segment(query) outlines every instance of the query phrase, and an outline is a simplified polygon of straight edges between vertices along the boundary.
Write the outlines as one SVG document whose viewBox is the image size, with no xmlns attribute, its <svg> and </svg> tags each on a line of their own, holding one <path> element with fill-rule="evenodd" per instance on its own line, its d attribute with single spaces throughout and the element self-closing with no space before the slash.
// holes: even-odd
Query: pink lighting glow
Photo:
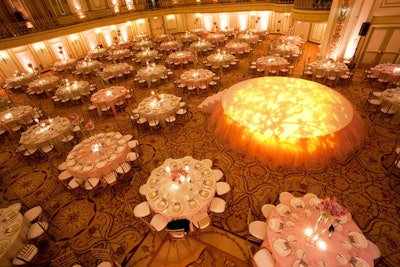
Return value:
<svg viewBox="0 0 400 267">
<path fill-rule="evenodd" d="M 325 164 L 335 158 L 343 159 L 361 145 L 364 134 L 363 124 L 361 118 L 354 110 L 351 103 L 339 93 L 321 84 L 305 80 L 285 77 L 264 77 L 244 81 L 234 85 L 227 90 L 222 97 L 221 104 L 214 112 L 212 119 L 216 126 L 216 133 L 226 141 L 235 149 L 265 161 L 270 160 L 275 164 L 292 166 Z"/>
</svg>

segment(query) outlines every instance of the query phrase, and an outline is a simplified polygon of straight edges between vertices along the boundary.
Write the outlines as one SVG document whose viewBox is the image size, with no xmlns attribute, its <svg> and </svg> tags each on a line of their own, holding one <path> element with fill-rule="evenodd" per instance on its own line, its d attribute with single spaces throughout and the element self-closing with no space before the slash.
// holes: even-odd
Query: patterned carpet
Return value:
<svg viewBox="0 0 400 267">
<path fill-rule="evenodd" d="M 213 134 L 213 129 L 209 122 L 209 115 L 199 112 L 196 108 L 206 97 L 194 96 L 185 97 L 190 113 L 189 119 L 186 123 L 157 132 L 136 130 L 130 122 L 128 112 L 119 112 L 118 116 L 94 117 L 96 132 L 119 131 L 125 134 L 131 133 L 139 140 L 143 158 L 141 169 L 132 173 L 130 178 L 114 186 L 91 192 L 82 191 L 77 195 L 72 194 L 58 181 L 53 167 L 62 162 L 65 155 L 53 155 L 49 161 L 39 160 L 30 162 L 31 166 L 17 157 L 14 152 L 17 145 L 18 137 L 9 136 L 1 140 L 0 163 L 0 189 L 2 193 L 0 205 L 6 206 L 19 200 L 29 206 L 41 204 L 52 217 L 49 237 L 41 244 L 39 261 L 44 267 L 54 258 L 68 251 L 73 251 L 83 266 L 95 266 L 96 261 L 90 252 L 91 247 L 109 248 L 115 260 L 128 266 L 143 266 L 140 262 L 131 260 L 133 255 L 138 255 L 138 250 L 149 231 L 132 213 L 132 208 L 143 200 L 138 193 L 139 186 L 145 182 L 150 171 L 169 157 L 179 158 L 189 154 L 198 159 L 207 158 L 212 159 L 215 165 L 224 171 L 227 180 L 233 187 L 232 197 L 224 216 L 213 218 L 213 225 L 244 239 L 248 236 L 246 220 L 249 208 L 255 219 L 261 219 L 260 207 L 265 203 L 276 203 L 279 192 L 290 191 L 298 194 L 313 192 L 321 197 L 336 196 L 343 205 L 347 207 L 366 236 L 378 245 L 382 253 L 382 259 L 376 266 L 400 266 L 400 177 L 387 172 L 386 168 L 394 159 L 393 149 L 400 135 L 399 125 L 391 124 L 381 117 L 363 108 L 368 93 L 373 87 L 360 81 L 364 70 L 356 69 L 352 84 L 333 88 L 351 100 L 366 124 L 367 137 L 362 148 L 354 154 L 321 168 L 284 168 L 258 162 L 234 152 Z M 87 119 L 90 115 L 85 111 L 88 103 L 55 109 L 50 99 L 28 99 L 24 93 L 14 93 L 11 98 L 15 104 L 41 105 L 49 116 L 67 116 L 73 112 L 81 114 Z M 222 74 L 220 91 L 242 80 L 254 77 L 248 70 L 250 62 L 267 53 L 270 40 L 266 40 L 254 49 L 250 58 L 241 59 L 238 71 L 231 71 Z M 305 61 L 315 61 L 319 45 L 307 43 L 295 69 L 294 77 L 300 77 Z M 136 87 L 132 77 L 116 83 L 134 88 L 133 98 L 128 107 L 134 107 L 145 97 L 150 96 L 150 90 Z M 157 87 L 156 92 L 177 94 L 171 82 Z M 102 86 L 96 77 L 88 77 L 87 80 Z M 209 266 L 242 266 L 231 262 L 227 264 Z M 176 78 L 184 70 L 174 70 Z M 141 246 L 143 255 L 150 255 Z"/>
</svg>

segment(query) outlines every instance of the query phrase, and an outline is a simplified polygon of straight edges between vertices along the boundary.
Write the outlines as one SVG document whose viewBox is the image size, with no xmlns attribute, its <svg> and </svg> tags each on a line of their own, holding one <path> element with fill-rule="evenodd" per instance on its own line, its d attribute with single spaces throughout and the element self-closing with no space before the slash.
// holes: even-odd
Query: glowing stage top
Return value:
<svg viewBox="0 0 400 267">
<path fill-rule="evenodd" d="M 324 85 L 306 80 L 286 77 L 264 77 L 243 81 L 230 87 L 224 94 L 220 105 L 213 114 L 213 120 L 216 125 L 216 132 L 235 148 L 260 159 L 270 160 L 281 165 L 318 164 L 325 164 L 332 158 L 343 157 L 360 145 L 363 139 L 364 132 L 361 119 L 347 99 L 339 93 Z"/>
</svg>

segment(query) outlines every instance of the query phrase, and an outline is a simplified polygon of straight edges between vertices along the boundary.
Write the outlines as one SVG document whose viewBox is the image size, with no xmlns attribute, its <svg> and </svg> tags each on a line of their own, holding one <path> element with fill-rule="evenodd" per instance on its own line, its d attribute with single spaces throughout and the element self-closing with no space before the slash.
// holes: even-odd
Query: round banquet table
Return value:
<svg viewBox="0 0 400 267">
<path fill-rule="evenodd" d="M 155 36 L 154 40 L 160 43 L 163 42 L 174 40 L 174 36 L 170 34 L 160 34 L 156 36 Z"/>
<path fill-rule="evenodd" d="M 365 132 L 363 120 L 354 108 L 351 102 L 338 92 L 322 84 L 302 79 L 276 76 L 257 78 L 242 81 L 232 86 L 224 92 L 221 100 L 215 108 L 211 120 L 215 126 L 215 134 L 226 142 L 235 150 L 265 162 L 271 162 L 279 166 L 325 166 L 335 159 L 343 159 L 361 147 L 364 139 Z"/>
<path fill-rule="evenodd" d="M 136 75 L 141 79 L 147 81 L 148 87 L 151 87 L 151 81 L 153 78 L 158 79 L 159 79 L 166 73 L 167 69 L 165 66 L 161 65 L 151 65 L 147 66 L 138 70 Z"/>
<path fill-rule="evenodd" d="M 21 213 L 10 208 L 2 208 L 0 211 L 0 266 L 5 267 L 10 267 L 15 266 L 11 263 L 13 259 L 17 254 L 25 245 L 27 241 L 26 237 L 29 229 L 30 223 L 24 217 Z"/>
<path fill-rule="evenodd" d="M 212 43 L 219 43 L 224 42 L 225 38 L 225 35 L 221 33 L 211 33 L 207 35 L 206 40 Z"/>
<path fill-rule="evenodd" d="M 136 53 L 136 58 L 141 61 L 150 61 L 157 57 L 158 55 L 158 51 L 156 50 L 150 50 L 144 49 L 146 50 Z"/>
<path fill-rule="evenodd" d="M 112 64 L 105 67 L 102 71 L 101 75 L 104 77 L 117 76 L 125 73 L 126 72 L 133 70 L 133 67 L 130 65 L 126 63 L 118 63 L 116 64 Z"/>
<path fill-rule="evenodd" d="M 189 32 L 185 32 L 185 34 L 179 36 L 178 39 L 183 43 L 188 43 L 198 40 L 199 38 L 198 36 L 194 34 Z"/>
<path fill-rule="evenodd" d="M 89 91 L 89 82 L 87 81 L 75 81 L 71 83 L 69 83 L 69 82 L 63 86 L 60 87 L 55 91 L 55 95 L 60 99 L 71 99 L 74 97 L 81 96 L 87 94 Z"/>
<path fill-rule="evenodd" d="M 385 64 L 381 64 L 377 65 L 372 68 L 371 69 L 371 74 L 376 76 L 378 77 L 382 74 L 387 74 L 387 75 L 386 79 L 390 81 L 391 82 L 395 82 L 399 81 L 400 77 L 400 64 L 386 63 Z"/>
<path fill-rule="evenodd" d="M 147 48 L 147 47 L 151 47 L 153 46 L 153 42 L 150 40 L 141 40 L 137 42 L 136 41 L 134 45 L 136 49 Z"/>
<path fill-rule="evenodd" d="M 201 40 L 202 41 L 193 42 L 190 46 L 190 50 L 192 50 L 196 52 L 201 51 L 206 51 L 211 47 L 211 43 L 207 41 Z"/>
<path fill-rule="evenodd" d="M 109 57 L 113 60 L 114 64 L 118 59 L 124 59 L 122 58 L 130 56 L 131 51 L 128 49 L 117 49 L 113 50 L 109 50 Z"/>
<path fill-rule="evenodd" d="M 235 54 L 239 53 L 244 52 L 250 48 L 249 44 L 245 42 L 229 42 L 229 43 L 225 45 L 225 47 L 226 51 L 231 52 L 229 53 Z"/>
<path fill-rule="evenodd" d="M 101 89 L 92 95 L 90 101 L 91 99 L 92 104 L 96 106 L 98 114 L 100 117 L 102 114 L 102 106 L 105 105 L 110 107 L 115 115 L 117 114 L 117 111 L 115 107 L 115 103 L 116 103 L 122 99 L 124 99 L 126 94 L 128 93 L 128 91 L 125 87 L 121 86 L 112 86 L 110 87 Z"/>
<path fill-rule="evenodd" d="M 165 42 L 162 42 L 159 47 L 160 50 L 175 50 L 182 46 L 181 45 L 178 41 L 169 41 Z"/>
<path fill-rule="evenodd" d="M 335 62 L 328 60 L 316 60 L 318 61 L 311 62 L 309 65 L 311 68 L 314 75 L 320 70 L 323 71 L 328 74 L 333 72 L 338 80 L 340 76 L 347 72 L 349 70 L 346 64 L 339 62 Z"/>
<path fill-rule="evenodd" d="M 44 120 L 43 120 L 32 126 L 22 133 L 19 142 L 20 144 L 25 146 L 28 149 L 38 149 L 42 146 L 47 143 L 54 146 L 56 149 L 62 147 L 61 139 L 67 135 L 72 134 L 73 126 L 69 119 L 65 117 L 56 117 Z"/>
<path fill-rule="evenodd" d="M 17 73 L 12 77 L 8 77 L 5 82 L 6 84 L 9 88 L 20 87 L 24 86 L 37 79 L 37 75 L 34 73 L 27 73 L 29 74 L 21 73 Z"/>
<path fill-rule="evenodd" d="M 233 55 L 225 53 L 214 53 L 216 54 L 212 54 L 207 57 L 207 61 L 213 66 L 217 66 L 221 68 L 222 68 L 222 66 L 226 64 L 230 64 L 236 58 Z"/>
<path fill-rule="evenodd" d="M 136 41 L 146 40 L 150 38 L 150 37 L 147 33 L 143 33 L 143 32 L 138 34 L 134 37 L 133 41 L 137 42 Z"/>
<path fill-rule="evenodd" d="M 400 88 L 390 88 L 392 89 L 387 89 L 383 91 L 380 98 L 381 98 L 383 106 L 384 105 L 390 105 L 390 109 L 394 109 L 395 111 L 395 116 L 392 118 L 391 123 L 395 123 L 399 122 L 400 118 Z"/>
<path fill-rule="evenodd" d="M 291 43 L 295 45 L 299 46 L 301 45 L 303 41 L 301 37 L 299 36 L 293 36 L 295 35 L 287 36 L 286 35 L 284 36 L 279 37 L 279 40 L 284 43 Z"/>
<path fill-rule="evenodd" d="M 36 114 L 36 111 L 30 106 L 19 106 L 17 107 L 13 107 L 4 111 L 3 110 L 0 114 L 0 126 L 5 128 L 6 130 L 11 131 L 9 124 L 11 127 L 11 124 L 25 125 L 27 121 L 32 121 L 32 118 L 34 118 Z"/>
<path fill-rule="evenodd" d="M 208 32 L 207 30 L 203 28 L 198 28 L 200 29 L 194 29 L 190 30 L 190 32 L 200 37 L 201 37 L 205 36 Z"/>
<path fill-rule="evenodd" d="M 268 75 L 268 71 L 273 69 L 279 72 L 279 70 L 285 68 L 289 63 L 285 58 L 272 56 L 264 56 L 266 57 L 261 57 L 256 60 L 256 64 L 257 68 L 265 69 L 264 70 L 266 75 L 267 73 Z"/>
<path fill-rule="evenodd" d="M 350 266 L 374 267 L 371 247 L 359 228 L 352 219 L 350 213 L 334 220 L 335 231 L 328 237 L 329 231 L 324 232 L 314 244 L 309 244 L 306 240 L 306 231 L 310 231 L 315 225 L 320 214 L 318 204 L 322 202 L 319 198 L 311 197 L 295 197 L 288 201 L 278 204 L 267 219 L 267 235 L 262 245 L 270 250 L 275 258 L 277 267 L 297 266 L 301 263 L 305 266 L 339 266 L 344 265 L 349 266 L 349 263 L 354 263 Z M 326 243 L 326 248 L 324 249 L 322 241 Z"/>
<path fill-rule="evenodd" d="M 212 71 L 205 69 L 193 69 L 191 70 L 185 71 L 185 72 L 181 74 L 180 79 L 182 83 L 188 86 L 192 86 L 197 87 L 204 83 L 208 84 L 213 78 L 215 75 Z"/>
<path fill-rule="evenodd" d="M 162 165 L 152 171 L 147 181 L 146 185 L 149 189 L 146 198 L 151 208 L 154 212 L 159 213 L 171 220 L 176 219 L 186 219 L 191 220 L 192 217 L 202 211 L 206 211 L 211 201 L 215 194 L 215 181 L 212 177 L 213 171 L 209 165 L 208 161 L 200 161 L 186 155 L 186 157 L 178 159 L 166 159 Z M 183 169 L 187 171 L 185 182 L 179 182 L 178 179 L 173 180 L 174 173 L 178 172 Z"/>
<path fill-rule="evenodd" d="M 220 32 L 224 34 L 226 36 L 231 36 L 233 35 L 235 30 L 232 28 L 227 27 L 223 29 L 222 28 Z"/>
<path fill-rule="evenodd" d="M 255 35 L 260 36 L 265 34 L 266 32 L 266 30 L 260 29 L 250 29 L 248 32 Z"/>
<path fill-rule="evenodd" d="M 273 53 L 279 54 L 282 57 L 290 57 L 294 55 L 299 55 L 300 51 L 299 47 L 296 45 L 290 43 L 288 44 L 279 44 L 273 49 Z"/>
<path fill-rule="evenodd" d="M 181 101 L 181 98 L 171 94 L 160 94 L 162 95 L 151 96 L 146 98 L 139 103 L 138 108 L 139 113 L 140 117 L 144 117 L 148 120 L 155 119 L 159 120 L 162 126 L 165 126 L 165 119 L 171 114 L 175 115 L 176 111 L 180 108 L 179 102 Z"/>
<path fill-rule="evenodd" d="M 76 66 L 77 60 L 75 59 L 69 59 L 65 60 L 58 61 L 54 64 L 54 68 L 58 71 L 69 70 L 67 69 L 72 69 Z"/>
<path fill-rule="evenodd" d="M 120 49 L 125 48 L 130 48 L 133 44 L 133 42 L 129 41 L 123 41 L 125 42 L 120 42 L 116 44 L 117 45 L 110 47 L 112 48 L 116 48 Z"/>
<path fill-rule="evenodd" d="M 102 66 L 102 65 L 99 61 L 95 60 L 90 60 L 86 61 L 78 62 L 76 66 L 76 70 L 84 74 L 87 74 L 95 71 L 101 68 Z"/>
<path fill-rule="evenodd" d="M 84 140 L 75 146 L 69 153 L 66 158 L 66 166 L 74 178 L 85 180 L 91 178 L 97 178 L 101 179 L 101 177 L 117 169 L 119 165 L 126 161 L 126 157 L 130 150 L 126 140 L 120 132 L 109 132 L 107 133 L 100 133 Z"/>
<path fill-rule="evenodd" d="M 194 56 L 192 52 L 190 51 L 178 51 L 180 52 L 175 52 L 170 54 L 168 57 L 168 61 L 171 63 L 182 63 L 186 61 L 190 62 L 194 60 Z"/>
<path fill-rule="evenodd" d="M 50 76 L 46 77 L 42 77 L 28 84 L 29 91 L 36 92 L 44 91 L 48 92 L 51 91 L 59 85 L 61 85 L 61 80 L 59 77 L 55 76 Z"/>
<path fill-rule="evenodd" d="M 96 59 L 100 58 L 106 55 L 107 51 L 105 48 L 94 48 L 93 50 L 89 51 L 87 55 L 88 55 L 89 58 Z"/>
<path fill-rule="evenodd" d="M 249 33 L 245 33 L 247 34 L 240 34 L 238 38 L 241 41 L 246 42 L 250 44 L 254 44 L 257 43 L 258 39 L 259 39 L 258 35 Z"/>
</svg>

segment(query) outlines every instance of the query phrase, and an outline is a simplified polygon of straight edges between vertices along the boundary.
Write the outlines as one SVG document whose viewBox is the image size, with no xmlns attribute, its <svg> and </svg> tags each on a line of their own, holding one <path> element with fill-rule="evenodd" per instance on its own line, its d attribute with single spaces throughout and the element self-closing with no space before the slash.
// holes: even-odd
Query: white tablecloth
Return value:
<svg viewBox="0 0 400 267">
<path fill-rule="evenodd" d="M 151 81 L 153 78 L 158 79 L 160 79 L 162 75 L 164 75 L 167 70 L 165 66 L 161 65 L 149 65 L 149 66 L 142 68 L 138 70 L 137 75 L 139 78 L 147 81 L 149 88 L 151 85 Z"/>
<path fill-rule="evenodd" d="M 216 54 L 212 54 L 207 57 L 207 61 L 213 66 L 216 66 L 221 67 L 225 64 L 229 64 L 236 58 L 232 55 L 227 53 L 214 53 Z"/>
<path fill-rule="evenodd" d="M 61 84 L 61 80 L 59 77 L 55 76 L 50 76 L 46 77 L 42 77 L 30 83 L 29 83 L 28 87 L 30 91 L 37 92 L 44 90 L 45 91 L 50 91 L 54 89 L 56 87 Z"/>
<path fill-rule="evenodd" d="M 85 94 L 89 91 L 89 82 L 87 81 L 74 81 L 58 88 L 55 93 L 56 96 L 60 99 L 70 99 L 77 96 L 81 96 Z"/>
<path fill-rule="evenodd" d="M 284 43 L 291 43 L 295 45 L 299 46 L 301 45 L 303 41 L 301 37 L 299 36 L 293 36 L 295 35 L 287 36 L 286 35 L 284 36 L 279 37 L 279 40 Z"/>
<path fill-rule="evenodd" d="M 160 34 L 156 36 L 155 36 L 154 40 L 158 42 L 162 42 L 174 40 L 174 36 L 170 34 Z"/>
<path fill-rule="evenodd" d="M 107 50 L 104 48 L 96 48 L 88 52 L 88 57 L 91 58 L 96 59 L 106 55 Z"/>
<path fill-rule="evenodd" d="M 183 43 L 187 43 L 195 41 L 199 39 L 200 38 L 196 35 L 192 33 L 188 32 L 184 33 L 186 34 L 181 35 L 176 39 L 178 39 Z"/>
<path fill-rule="evenodd" d="M 277 205 L 275 210 L 271 213 L 268 220 L 267 236 L 262 245 L 263 246 L 269 248 L 275 258 L 277 267 L 300 266 L 295 264 L 300 261 L 300 257 L 310 266 L 325 266 L 321 262 L 325 262 L 326 266 L 369 266 L 367 265 L 349 265 L 350 260 L 355 257 L 367 263 L 370 267 L 374 266 L 373 261 L 371 248 L 361 231 L 352 219 L 349 213 L 338 222 L 334 221 L 335 230 L 330 238 L 328 236 L 329 232 L 328 230 L 320 236 L 319 240 L 325 242 L 327 249 L 322 249 L 322 244 L 318 240 L 314 246 L 306 242 L 306 229 L 312 229 L 317 221 L 320 211 L 317 206 L 321 200 L 314 198 L 295 198 L 289 201 Z"/>
<path fill-rule="evenodd" d="M 116 63 L 118 64 L 113 64 L 109 65 L 102 70 L 101 76 L 105 77 L 116 76 L 124 73 L 125 72 L 133 70 L 133 67 L 130 65 L 126 63 Z"/>
<path fill-rule="evenodd" d="M 150 175 L 146 184 L 150 189 L 146 197 L 149 204 L 152 210 L 165 216 L 171 220 L 184 218 L 191 220 L 192 216 L 202 211 L 206 211 L 215 193 L 215 181 L 212 177 L 212 171 L 209 166 L 205 162 L 194 159 L 187 155 L 186 157 L 178 159 L 168 159 L 159 167 L 153 170 Z M 187 177 L 190 177 L 190 181 L 180 183 L 179 179 L 173 180 L 173 173 L 177 173 L 181 170 L 186 168 Z M 171 171 L 167 171 L 168 167 Z"/>
<path fill-rule="evenodd" d="M 21 213 L 9 208 L 0 209 L 0 266 L 5 267 L 12 267 L 12 259 L 16 256 L 20 249 L 22 249 L 27 241 L 26 238 L 30 224 L 28 220 L 25 219 Z"/>
<path fill-rule="evenodd" d="M 215 75 L 213 72 L 205 69 L 194 69 L 186 71 L 185 72 L 181 74 L 180 79 L 182 83 L 188 86 L 193 86 L 197 87 L 204 83 L 209 83 Z"/>
<path fill-rule="evenodd" d="M 69 119 L 64 117 L 56 117 L 40 121 L 34 125 L 29 128 L 29 129 L 22 133 L 19 143 L 23 145 L 27 148 L 39 148 L 42 144 L 48 143 L 55 146 L 56 148 L 61 146 L 61 140 L 64 136 L 72 133 L 73 126 Z"/>
<path fill-rule="evenodd" d="M 207 35 L 206 40 L 212 43 L 219 43 L 224 42 L 225 36 L 224 34 L 220 33 L 211 33 Z"/>
<path fill-rule="evenodd" d="M 178 51 L 180 52 L 175 52 L 170 54 L 168 57 L 168 61 L 171 63 L 181 63 L 185 61 L 190 61 L 190 62 L 194 60 L 194 56 L 192 52 L 190 51 Z"/>
<path fill-rule="evenodd" d="M 109 56 L 114 62 L 119 59 L 124 59 L 124 57 L 126 57 L 130 56 L 131 51 L 128 49 L 116 49 L 114 50 L 109 50 Z"/>
<path fill-rule="evenodd" d="M 387 74 L 386 80 L 387 79 L 391 82 L 396 82 L 399 80 L 400 76 L 400 64 L 387 63 L 385 64 L 381 64 L 374 66 L 376 67 L 371 68 L 371 72 L 372 74 L 377 76 L 378 77 L 382 74 Z"/>
<path fill-rule="evenodd" d="M 400 88 L 390 88 L 392 89 L 387 89 L 382 92 L 381 98 L 384 104 L 385 104 L 385 102 L 390 105 L 391 105 L 391 109 L 395 109 L 396 111 L 396 113 L 400 113 Z"/>
<path fill-rule="evenodd" d="M 199 51 L 199 52 L 203 51 L 207 51 L 211 46 L 211 43 L 207 41 L 205 41 L 201 40 L 203 41 L 194 42 L 191 44 L 189 49 L 195 51 L 195 52 Z"/>
<path fill-rule="evenodd" d="M 160 50 L 175 50 L 179 48 L 180 46 L 181 48 L 181 43 L 180 43 L 177 41 L 168 41 L 166 42 L 162 42 L 159 47 Z"/>
<path fill-rule="evenodd" d="M 88 73 L 93 72 L 99 69 L 102 65 L 99 61 L 95 60 L 90 60 L 88 61 L 83 61 L 79 62 L 76 66 L 76 70 L 81 72 L 84 73 Z"/>
<path fill-rule="evenodd" d="M 249 33 L 245 33 L 247 34 L 240 34 L 238 38 L 241 41 L 246 42 L 250 44 L 254 44 L 257 43 L 258 39 L 259 39 L 258 35 Z"/>
<path fill-rule="evenodd" d="M 166 125 L 164 123 L 165 120 L 170 114 L 175 115 L 175 113 L 180 107 L 179 103 L 181 100 L 181 98 L 174 95 L 168 94 L 157 95 L 148 97 L 143 100 L 139 103 L 138 108 L 140 116 L 146 118 L 147 120 L 154 119 L 158 119 L 162 125 Z"/>
<path fill-rule="evenodd" d="M 10 131 L 9 125 L 12 124 L 16 123 L 19 125 L 24 125 L 26 121 L 31 121 L 32 119 L 36 114 L 35 110 L 30 106 L 20 106 L 16 107 L 13 107 L 0 113 L 0 126 Z"/>
<path fill-rule="evenodd" d="M 198 28 L 200 29 L 194 29 L 190 30 L 190 32 L 200 37 L 205 36 L 208 32 L 207 30 L 203 28 Z"/>
<path fill-rule="evenodd" d="M 140 52 L 136 53 L 136 58 L 141 61 L 150 61 L 157 57 L 158 55 L 158 51 L 156 50 L 150 50 L 146 49 Z"/>
<path fill-rule="evenodd" d="M 279 44 L 273 49 L 273 53 L 280 54 L 281 57 L 286 56 L 288 56 L 299 55 L 300 51 L 299 47 L 296 45 L 289 43 L 287 44 Z"/>
<path fill-rule="evenodd" d="M 78 144 L 67 154 L 66 163 L 67 168 L 71 173 L 74 178 L 82 179 L 83 180 L 91 178 L 97 178 L 101 179 L 101 177 L 116 169 L 122 163 L 126 161 L 126 156 L 130 150 L 126 140 L 122 138 L 122 134 L 118 132 L 111 132 L 107 133 L 102 133 L 89 137 Z"/>
<path fill-rule="evenodd" d="M 261 57 L 257 59 L 256 64 L 257 68 L 265 69 L 264 70 L 267 75 L 268 73 L 268 71 L 272 69 L 277 70 L 275 71 L 279 72 L 279 70 L 284 68 L 289 64 L 287 60 L 285 58 L 272 56 L 264 56 L 266 57 Z"/>
<path fill-rule="evenodd" d="M 312 62 L 308 65 L 312 67 L 311 68 L 314 75 L 319 71 L 323 72 L 327 75 L 335 75 L 338 81 L 339 77 L 349 70 L 346 64 L 339 62 L 335 62 L 328 60 L 318 60 L 313 62 Z"/>
<path fill-rule="evenodd" d="M 151 47 L 153 46 L 153 42 L 150 40 L 141 40 L 137 42 L 136 41 L 134 45 L 136 49 Z"/>
<path fill-rule="evenodd" d="M 6 78 L 6 82 L 7 86 L 11 88 L 19 86 L 24 86 L 33 81 L 36 79 L 37 79 L 37 75 L 33 73 L 23 74 L 25 73 L 19 73 L 15 75 L 16 76 Z"/>
<path fill-rule="evenodd" d="M 229 52 L 235 54 L 240 52 L 244 52 L 249 49 L 249 44 L 245 42 L 229 42 L 229 43 L 225 45 L 225 49 Z"/>
<path fill-rule="evenodd" d="M 69 59 L 67 60 L 58 61 L 54 64 L 54 68 L 59 71 L 65 70 L 72 69 L 74 68 L 77 62 L 77 60 L 75 59 Z"/>
</svg>

